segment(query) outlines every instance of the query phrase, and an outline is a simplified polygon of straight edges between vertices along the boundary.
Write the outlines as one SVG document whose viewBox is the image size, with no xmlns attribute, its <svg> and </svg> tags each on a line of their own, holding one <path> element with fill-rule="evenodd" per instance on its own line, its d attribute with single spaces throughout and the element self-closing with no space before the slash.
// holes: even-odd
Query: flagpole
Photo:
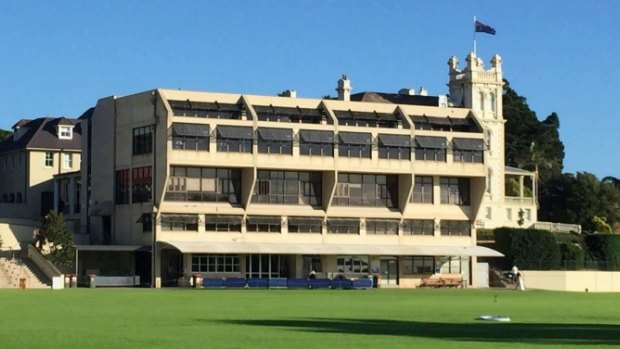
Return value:
<svg viewBox="0 0 620 349">
<path fill-rule="evenodd" d="M 474 56 L 477 56 L 476 38 L 476 17 L 475 15 L 473 19 L 474 23 L 474 31 L 473 46 L 473 50 Z"/>
</svg>

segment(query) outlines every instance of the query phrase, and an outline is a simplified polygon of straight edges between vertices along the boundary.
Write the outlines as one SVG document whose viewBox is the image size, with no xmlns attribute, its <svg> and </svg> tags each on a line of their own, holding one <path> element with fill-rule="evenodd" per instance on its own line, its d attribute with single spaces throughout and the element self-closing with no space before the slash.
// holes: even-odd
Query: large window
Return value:
<svg viewBox="0 0 620 349">
<path fill-rule="evenodd" d="M 219 126 L 217 128 L 217 152 L 233 152 L 252 153 L 253 131 L 251 127 L 220 126 Z"/>
<path fill-rule="evenodd" d="M 292 130 L 288 129 L 272 128 L 257 128 L 258 138 L 258 153 L 277 154 L 292 154 Z"/>
<path fill-rule="evenodd" d="M 221 119 L 241 119 L 245 111 L 242 105 L 234 104 L 220 103 L 216 101 L 210 103 L 191 101 L 189 99 L 185 101 L 176 101 L 170 100 L 169 103 L 175 116 L 195 117 Z"/>
<path fill-rule="evenodd" d="M 133 128 L 133 155 L 149 154 L 152 153 L 153 139 L 153 126 L 144 126 L 146 127 Z"/>
<path fill-rule="evenodd" d="M 73 126 L 67 126 L 59 125 L 58 128 L 58 137 L 61 139 L 72 139 L 73 133 Z"/>
<path fill-rule="evenodd" d="M 410 160 L 411 156 L 411 139 L 409 136 L 399 135 L 395 135 L 379 134 L 379 144 L 378 148 L 379 152 L 379 158 L 386 159 L 406 160 Z"/>
<path fill-rule="evenodd" d="M 444 137 L 416 136 L 415 139 L 416 147 L 415 152 L 415 156 L 416 160 L 431 161 L 446 162 L 446 153 L 447 145 L 446 138 Z"/>
<path fill-rule="evenodd" d="M 288 217 L 288 233 L 310 233 L 321 234 L 322 230 L 322 218 L 318 217 Z"/>
<path fill-rule="evenodd" d="M 233 204 L 239 204 L 241 200 L 241 169 L 188 167 L 172 166 L 170 170 L 170 176 L 167 189 L 164 200 L 177 201 L 227 202 Z"/>
<path fill-rule="evenodd" d="M 247 219 L 246 229 L 248 233 L 281 233 L 281 221 L 280 217 L 276 216 L 248 216 Z"/>
<path fill-rule="evenodd" d="M 342 125 L 364 127 L 396 128 L 400 125 L 402 125 L 399 115 L 395 113 L 363 112 L 351 111 L 353 110 L 348 110 L 346 111 L 336 111 L 334 112 L 338 120 L 338 124 Z"/>
<path fill-rule="evenodd" d="M 338 135 L 340 140 L 339 143 L 339 156 L 342 157 L 369 158 L 371 158 L 372 138 L 371 134 L 369 133 L 340 132 Z"/>
<path fill-rule="evenodd" d="M 219 255 L 197 254 L 192 254 L 192 272 L 210 272 L 233 273 L 240 272 L 240 259 L 238 255 Z"/>
<path fill-rule="evenodd" d="M 412 198 L 411 202 L 416 203 L 420 203 L 433 204 L 433 177 L 429 176 L 416 176 L 415 179 Z"/>
<path fill-rule="evenodd" d="M 299 108 L 301 107 L 293 108 L 285 107 L 263 106 L 254 105 L 254 108 L 257 114 L 259 122 L 260 121 L 285 122 L 300 123 L 321 124 L 321 120 L 325 118 L 323 112 L 317 109 Z"/>
<path fill-rule="evenodd" d="M 71 169 L 73 166 L 73 154 L 69 153 L 64 153 L 63 156 L 63 168 L 67 169 Z"/>
<path fill-rule="evenodd" d="M 450 236 L 471 236 L 471 225 L 469 221 L 457 220 L 442 220 L 440 223 L 440 227 L 441 235 Z"/>
<path fill-rule="evenodd" d="M 334 134 L 330 131 L 300 130 L 299 137 L 300 155 L 317 156 L 326 156 L 333 157 L 334 139 Z"/>
<path fill-rule="evenodd" d="M 465 206 L 470 206 L 470 178 L 442 177 L 440 180 L 441 202 L 443 204 L 451 204 Z"/>
<path fill-rule="evenodd" d="M 404 235 L 427 235 L 431 236 L 434 235 L 434 229 L 435 227 L 434 220 L 430 219 L 409 219 L 403 221 L 402 230 Z"/>
<path fill-rule="evenodd" d="M 479 163 L 483 163 L 484 144 L 483 140 L 479 139 L 453 138 L 452 142 L 453 150 L 453 161 L 456 162 Z"/>
<path fill-rule="evenodd" d="M 206 215 L 206 221 L 205 230 L 208 232 L 235 232 L 240 233 L 243 218 L 242 216 L 222 215 Z"/>
<path fill-rule="evenodd" d="M 210 129 L 209 125 L 199 124 L 173 123 L 172 126 L 172 143 L 173 149 L 186 150 L 209 150 Z"/>
<path fill-rule="evenodd" d="M 430 256 L 407 256 L 403 258 L 403 274 L 429 274 L 434 273 L 435 269 L 435 262 L 434 257 Z"/>
<path fill-rule="evenodd" d="M 338 272 L 343 273 L 369 273 L 369 263 L 368 256 L 338 256 L 337 260 L 337 264 Z"/>
<path fill-rule="evenodd" d="M 259 170 L 257 181 L 254 187 L 252 202 L 259 203 L 286 204 L 305 205 L 320 206 L 322 203 L 322 172 L 316 172 L 276 171 L 264 170 Z"/>
<path fill-rule="evenodd" d="M 366 234 L 373 235 L 398 235 L 398 230 L 399 222 L 398 220 L 376 219 L 366 219 Z"/>
<path fill-rule="evenodd" d="M 337 190 L 334 199 L 334 205 L 339 206 L 364 206 L 385 207 L 393 209 L 398 207 L 398 175 L 355 174 L 340 173 L 338 176 Z"/>
<path fill-rule="evenodd" d="M 348 234 L 359 235 L 359 226 L 360 222 L 359 219 L 350 219 L 336 218 L 328 219 L 327 226 L 327 232 L 330 234 Z"/>
<path fill-rule="evenodd" d="M 151 200 L 152 184 L 151 166 L 146 166 L 132 169 L 132 203 L 136 203 L 147 202 Z"/>
<path fill-rule="evenodd" d="M 116 204 L 129 204 L 130 200 L 129 201 L 130 195 L 130 169 L 126 169 L 122 170 L 116 170 L 116 179 L 115 188 L 116 186 L 115 200 Z"/>
<path fill-rule="evenodd" d="M 309 275 L 312 271 L 319 272 L 323 272 L 321 256 L 317 255 L 305 255 L 303 256 L 302 257 L 302 275 Z"/>
<path fill-rule="evenodd" d="M 182 215 L 162 214 L 160 223 L 162 231 L 198 231 L 198 216 L 194 215 Z"/>
</svg>

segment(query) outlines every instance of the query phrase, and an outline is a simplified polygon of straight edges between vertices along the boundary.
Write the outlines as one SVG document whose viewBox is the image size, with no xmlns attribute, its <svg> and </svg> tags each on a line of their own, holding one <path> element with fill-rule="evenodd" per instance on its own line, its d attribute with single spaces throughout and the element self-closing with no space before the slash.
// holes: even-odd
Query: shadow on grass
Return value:
<svg viewBox="0 0 620 349">
<path fill-rule="evenodd" d="M 236 325 L 259 326 L 287 328 L 309 332 L 397 336 L 488 342 L 511 342 L 547 344 L 587 344 L 596 345 L 603 344 L 607 345 L 620 344 L 620 325 L 588 324 L 558 324 L 536 323 L 502 323 L 482 322 L 457 324 L 453 323 L 421 322 L 410 321 L 349 319 L 287 319 L 285 320 L 224 320 L 219 322 Z"/>
</svg>

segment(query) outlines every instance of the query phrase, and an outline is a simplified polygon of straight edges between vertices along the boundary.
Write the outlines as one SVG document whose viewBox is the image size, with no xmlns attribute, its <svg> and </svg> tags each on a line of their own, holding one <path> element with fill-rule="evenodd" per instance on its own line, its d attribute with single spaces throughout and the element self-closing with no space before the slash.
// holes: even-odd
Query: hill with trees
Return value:
<svg viewBox="0 0 620 349">
<path fill-rule="evenodd" d="M 11 133 L 13 132 L 1 129 L 0 130 L 0 142 L 8 138 L 13 134 Z"/>
</svg>

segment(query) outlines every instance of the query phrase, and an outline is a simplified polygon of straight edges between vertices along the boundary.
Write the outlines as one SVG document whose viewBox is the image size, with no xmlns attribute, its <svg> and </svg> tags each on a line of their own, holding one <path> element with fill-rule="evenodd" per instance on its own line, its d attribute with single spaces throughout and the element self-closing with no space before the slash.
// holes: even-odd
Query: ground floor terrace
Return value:
<svg viewBox="0 0 620 349">
<path fill-rule="evenodd" d="M 414 288 L 422 284 L 422 280 L 432 275 L 441 275 L 445 277 L 461 278 L 463 287 L 476 286 L 476 262 L 478 256 L 499 257 L 500 253 L 481 246 L 434 246 L 372 245 L 280 244 L 258 243 L 205 243 L 176 241 L 172 242 L 158 242 L 154 273 L 155 287 L 164 287 L 191 286 L 197 278 L 207 280 L 244 279 L 249 282 L 258 279 L 312 279 L 333 280 L 344 279 L 348 280 L 371 279 L 374 285 L 382 287 L 393 287 Z"/>
</svg>

